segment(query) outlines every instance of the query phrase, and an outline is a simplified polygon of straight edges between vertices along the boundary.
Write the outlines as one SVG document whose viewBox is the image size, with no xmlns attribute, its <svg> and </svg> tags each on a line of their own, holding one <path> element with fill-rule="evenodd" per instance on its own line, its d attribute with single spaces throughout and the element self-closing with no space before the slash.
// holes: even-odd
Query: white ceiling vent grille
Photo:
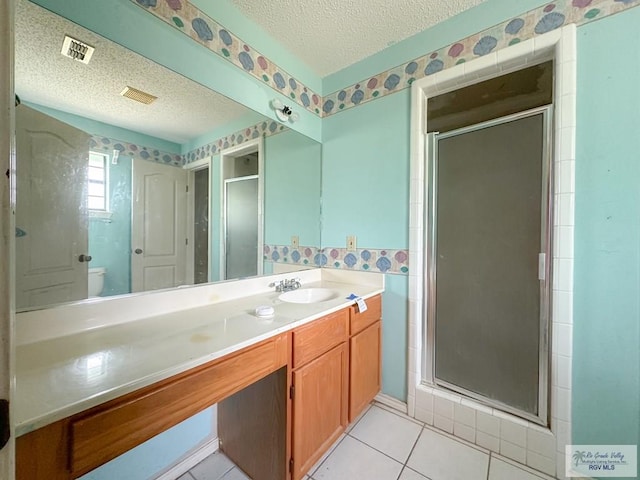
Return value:
<svg viewBox="0 0 640 480">
<path fill-rule="evenodd" d="M 63 44 L 61 51 L 62 55 L 73 59 L 85 64 L 88 64 L 95 50 L 95 48 L 78 40 L 66 35 Z"/>
<path fill-rule="evenodd" d="M 119 94 L 122 96 L 147 105 L 155 101 L 158 97 L 132 87 L 128 86 Z"/>
</svg>

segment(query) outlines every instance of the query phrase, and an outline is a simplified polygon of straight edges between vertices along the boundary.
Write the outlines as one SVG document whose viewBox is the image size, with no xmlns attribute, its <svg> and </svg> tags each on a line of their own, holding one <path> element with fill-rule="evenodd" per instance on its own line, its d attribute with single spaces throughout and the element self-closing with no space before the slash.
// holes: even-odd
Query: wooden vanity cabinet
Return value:
<svg viewBox="0 0 640 480">
<path fill-rule="evenodd" d="M 301 480 L 313 466 L 373 399 L 381 389 L 381 295 L 366 300 L 368 309 L 361 314 L 356 306 L 350 307 L 318 319 L 293 331 L 292 371 L 290 395 L 292 399 L 292 457 L 290 463 L 292 480 Z"/>
<path fill-rule="evenodd" d="M 381 299 L 380 295 L 367 300 L 368 310 L 362 313 L 354 306 L 329 314 L 295 329 L 102 404 L 19 437 L 16 442 L 17 480 L 71 480 L 88 472 L 213 404 L 218 403 L 218 430 L 221 449 L 255 480 L 301 480 L 322 456 L 379 392 L 381 383 Z"/>
<path fill-rule="evenodd" d="M 381 296 L 379 295 L 367 300 L 367 311 L 359 313 L 357 306 L 349 307 L 350 321 L 350 329 L 349 350 L 350 354 L 349 371 L 349 423 L 353 422 L 364 409 L 374 398 L 381 389 Z"/>
<path fill-rule="evenodd" d="M 293 367 L 290 394 L 292 401 L 292 456 L 290 462 L 292 480 L 300 480 L 335 441 L 346 428 L 348 419 L 348 361 L 349 357 L 348 346 L 349 312 L 347 308 L 306 324 L 293 331 Z"/>
<path fill-rule="evenodd" d="M 251 466 L 257 471 L 265 472 L 264 479 L 278 478 L 268 472 L 286 472 L 286 441 L 274 441 L 274 437 L 282 439 L 287 430 L 286 407 L 280 407 L 276 412 L 272 405 L 286 405 L 286 388 L 282 380 L 288 369 L 290 351 L 289 334 L 285 333 L 259 343 L 84 411 L 18 437 L 16 441 L 16 480 L 69 480 L 79 477 L 210 406 L 234 395 L 258 382 L 257 387 L 273 396 L 270 402 L 259 402 L 252 406 L 254 415 L 276 419 L 274 429 L 252 432 L 269 454 L 255 457 L 263 463 Z M 274 459 L 281 458 L 280 466 L 274 463 Z"/>
</svg>

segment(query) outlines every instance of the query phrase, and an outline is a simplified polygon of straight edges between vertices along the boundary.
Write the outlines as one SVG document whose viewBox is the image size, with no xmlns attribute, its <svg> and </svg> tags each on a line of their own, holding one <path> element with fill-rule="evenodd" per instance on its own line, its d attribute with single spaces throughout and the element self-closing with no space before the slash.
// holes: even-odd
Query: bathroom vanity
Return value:
<svg viewBox="0 0 640 480">
<path fill-rule="evenodd" d="M 26 316 L 22 343 L 18 347 L 16 399 L 17 423 L 17 480 L 75 479 L 210 406 L 218 403 L 218 434 L 221 449 L 254 480 L 301 479 L 380 390 L 381 295 L 384 288 L 382 275 L 319 269 L 299 273 L 304 288 L 320 287 L 333 293 L 331 299 L 309 303 L 287 303 L 265 285 L 292 275 L 279 275 L 166 292 L 151 293 L 119 300 L 130 303 L 99 308 L 90 303 L 50 310 L 48 314 Z M 77 316 L 76 329 L 52 336 L 45 325 L 60 315 Z M 257 318 L 254 312 L 257 305 L 273 305 L 276 314 L 270 318 Z M 366 299 L 367 310 L 361 312 L 352 300 L 345 299 L 352 293 Z M 108 321 L 119 307 L 124 319 Z M 190 298 L 195 308 L 175 308 Z M 140 311 L 156 308 L 152 315 L 140 316 Z M 158 313 L 169 305 L 174 305 L 174 312 Z"/>
</svg>

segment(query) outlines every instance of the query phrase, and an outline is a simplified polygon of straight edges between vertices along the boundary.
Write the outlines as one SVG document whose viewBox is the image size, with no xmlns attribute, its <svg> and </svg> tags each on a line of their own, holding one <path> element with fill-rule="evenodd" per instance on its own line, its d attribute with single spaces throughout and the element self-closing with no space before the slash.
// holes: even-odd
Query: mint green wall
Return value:
<svg viewBox="0 0 640 480">
<path fill-rule="evenodd" d="M 382 248 L 397 249 L 408 248 L 409 214 L 409 144 L 410 119 L 409 90 L 405 90 L 326 118 L 323 125 L 322 204 L 322 247 L 346 247 L 346 235 L 356 235 L 358 248 Z M 408 277 L 387 274 L 384 296 L 382 353 L 383 361 L 382 392 L 406 402 L 407 319 Z"/>
<path fill-rule="evenodd" d="M 213 428 L 215 418 L 213 409 L 209 408 L 177 425 L 96 469 L 80 478 L 82 480 L 148 480 L 154 478 L 163 470 L 171 466 L 177 460 L 194 448 L 199 447 L 209 439 L 217 437 L 217 433 Z"/>
<path fill-rule="evenodd" d="M 271 118 L 276 118 L 268 103 L 275 97 L 289 104 L 288 98 L 275 91 L 216 54 L 202 46 L 129 0 L 67 0 L 63 1 L 51 0 L 32 0 L 37 4 L 113 41 L 238 102 L 259 113 Z M 296 109 L 301 119 L 290 127 L 319 141 L 321 132 L 321 119 L 301 107 Z M 296 71 L 290 71 L 294 76 Z"/>
<path fill-rule="evenodd" d="M 320 246 L 320 226 L 321 160 L 322 149 L 320 144 L 294 131 L 287 131 L 266 138 L 264 147 L 265 189 L 265 244 L 290 245 L 292 235 L 298 235 L 301 246 Z"/>
<path fill-rule="evenodd" d="M 89 218 L 89 254 L 93 257 L 90 266 L 95 267 L 105 267 L 107 271 L 104 280 L 104 285 L 102 296 L 107 296 L 131 293 L 131 221 L 132 163 L 129 157 L 119 155 L 117 166 L 109 163 L 109 209 L 112 213 L 110 220 L 99 218 Z"/>
<path fill-rule="evenodd" d="M 386 394 L 406 402 L 407 398 L 407 369 L 408 335 L 407 325 L 408 311 L 408 276 L 402 275 L 387 275 L 385 277 L 385 290 L 383 294 L 382 331 L 382 392 Z"/>
<path fill-rule="evenodd" d="M 640 444 L 640 132 L 640 7 L 628 11 L 582 27 L 578 31 L 578 67 L 575 254 L 573 404 L 573 444 Z"/>
<path fill-rule="evenodd" d="M 409 89 L 394 94 L 326 118 L 323 127 L 322 188 L 323 193 L 322 206 L 322 247 L 346 247 L 346 235 L 357 235 L 357 248 L 408 248 L 409 158 L 409 134 L 410 120 Z"/>
</svg>

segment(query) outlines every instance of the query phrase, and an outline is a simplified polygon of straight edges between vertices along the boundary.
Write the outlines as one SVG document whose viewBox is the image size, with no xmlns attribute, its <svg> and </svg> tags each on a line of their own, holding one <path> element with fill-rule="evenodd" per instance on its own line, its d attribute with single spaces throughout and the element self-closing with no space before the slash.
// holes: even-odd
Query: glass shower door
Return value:
<svg viewBox="0 0 640 480">
<path fill-rule="evenodd" d="M 544 260 L 549 248 L 548 209 L 549 162 L 548 147 L 548 108 L 504 118 L 436 136 L 430 182 L 429 255 L 428 323 L 432 326 L 429 340 L 434 383 L 501 409 L 543 424 L 547 423 L 548 350 L 547 345 L 548 300 L 547 267 Z"/>
<path fill-rule="evenodd" d="M 258 263 L 259 259 L 258 244 L 259 227 L 258 204 L 258 175 L 225 180 L 225 247 L 226 256 L 225 261 L 225 279 L 233 279 L 254 276 L 258 274 Z"/>
</svg>

